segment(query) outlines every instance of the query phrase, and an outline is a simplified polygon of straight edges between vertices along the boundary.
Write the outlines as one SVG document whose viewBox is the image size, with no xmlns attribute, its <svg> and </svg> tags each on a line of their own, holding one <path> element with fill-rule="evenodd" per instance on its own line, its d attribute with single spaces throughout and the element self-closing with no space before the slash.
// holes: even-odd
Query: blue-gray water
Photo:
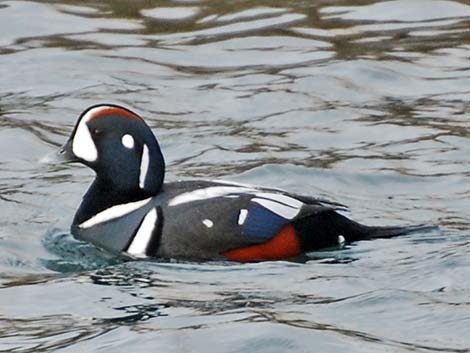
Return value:
<svg viewBox="0 0 470 353">
<path fill-rule="evenodd" d="M 470 4 L 467 0 L 319 1 L 156 1 L 152 0 L 0 2 L 0 352 L 258 352 L 470 352 Z M 358 243 L 342 249 L 313 253 L 306 263 L 274 262 L 244 265 L 141 262 L 121 263 L 72 238 L 67 229 L 92 175 L 85 167 L 45 163 L 43 158 L 66 140 L 80 111 L 97 102 L 121 103 L 145 116 L 159 138 L 168 163 L 167 180 L 191 178 L 219 178 L 286 188 L 292 191 L 325 197 L 350 205 L 352 218 L 368 224 L 398 224 L 435 223 L 440 229 L 395 239 Z"/>
</svg>

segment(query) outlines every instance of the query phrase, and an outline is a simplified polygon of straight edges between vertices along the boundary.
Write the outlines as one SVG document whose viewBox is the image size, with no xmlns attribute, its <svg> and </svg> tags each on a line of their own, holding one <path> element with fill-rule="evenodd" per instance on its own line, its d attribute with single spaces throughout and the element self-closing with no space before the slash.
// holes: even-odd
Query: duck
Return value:
<svg viewBox="0 0 470 353">
<path fill-rule="evenodd" d="M 165 182 L 165 161 L 157 139 L 142 117 L 130 109 L 119 105 L 106 103 L 90 106 L 80 114 L 70 137 L 58 153 L 63 162 L 80 163 L 95 171 L 95 177 L 82 199 L 71 224 L 71 233 L 76 239 L 87 242 L 109 253 L 134 259 L 175 259 L 201 261 L 218 261 L 251 262 L 285 260 L 294 259 L 313 251 L 340 246 L 356 241 L 395 237 L 423 229 L 423 225 L 407 226 L 367 226 L 350 219 L 341 213 L 348 209 L 342 204 L 324 199 L 290 192 L 275 188 L 257 186 L 222 180 L 193 180 Z"/>
</svg>

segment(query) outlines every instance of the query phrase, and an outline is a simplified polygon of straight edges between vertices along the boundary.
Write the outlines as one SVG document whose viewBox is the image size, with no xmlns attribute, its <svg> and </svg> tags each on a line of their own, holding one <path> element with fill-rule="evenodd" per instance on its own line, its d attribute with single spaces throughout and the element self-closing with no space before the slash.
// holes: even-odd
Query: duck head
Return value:
<svg viewBox="0 0 470 353">
<path fill-rule="evenodd" d="M 140 116 L 128 109 L 117 105 L 107 104 L 102 104 L 89 107 L 79 117 L 71 136 L 68 141 L 58 153 L 66 162 L 79 162 L 93 169 L 96 173 L 95 186 L 99 186 L 102 191 L 107 190 L 114 194 L 129 195 L 131 199 L 138 199 L 157 194 L 161 189 L 164 177 L 165 163 L 158 143 L 150 128 Z"/>
</svg>

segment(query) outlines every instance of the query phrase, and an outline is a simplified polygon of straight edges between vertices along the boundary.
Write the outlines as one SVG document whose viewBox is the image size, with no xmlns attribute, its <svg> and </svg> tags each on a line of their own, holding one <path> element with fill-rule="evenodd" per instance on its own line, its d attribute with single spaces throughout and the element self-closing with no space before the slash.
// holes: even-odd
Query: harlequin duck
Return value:
<svg viewBox="0 0 470 353">
<path fill-rule="evenodd" d="M 136 258 L 176 258 L 198 260 L 212 260 L 221 259 L 242 262 L 285 259 L 294 258 L 306 252 L 357 240 L 392 237 L 415 231 L 421 227 L 374 227 L 362 225 L 338 213 L 344 206 L 330 201 L 299 195 L 281 190 L 221 181 L 185 181 L 164 183 L 165 163 L 158 143 L 150 128 L 139 115 L 124 107 L 110 104 L 101 104 L 89 107 L 80 116 L 70 138 L 59 153 L 67 162 L 79 162 L 93 169 L 97 176 L 86 193 L 74 218 L 71 231 L 76 238 L 87 241 L 107 251 Z"/>
</svg>

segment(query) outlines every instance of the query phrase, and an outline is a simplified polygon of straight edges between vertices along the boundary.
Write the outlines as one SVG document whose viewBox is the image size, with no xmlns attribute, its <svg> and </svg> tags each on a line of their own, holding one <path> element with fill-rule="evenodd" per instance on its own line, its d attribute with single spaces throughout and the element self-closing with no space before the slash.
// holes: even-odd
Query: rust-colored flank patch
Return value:
<svg viewBox="0 0 470 353">
<path fill-rule="evenodd" d="M 278 260 L 291 258 L 299 255 L 301 251 L 299 241 L 294 228 L 292 225 L 287 225 L 273 238 L 266 243 L 230 250 L 220 254 L 232 261 L 245 262 L 269 260 Z"/>
</svg>

